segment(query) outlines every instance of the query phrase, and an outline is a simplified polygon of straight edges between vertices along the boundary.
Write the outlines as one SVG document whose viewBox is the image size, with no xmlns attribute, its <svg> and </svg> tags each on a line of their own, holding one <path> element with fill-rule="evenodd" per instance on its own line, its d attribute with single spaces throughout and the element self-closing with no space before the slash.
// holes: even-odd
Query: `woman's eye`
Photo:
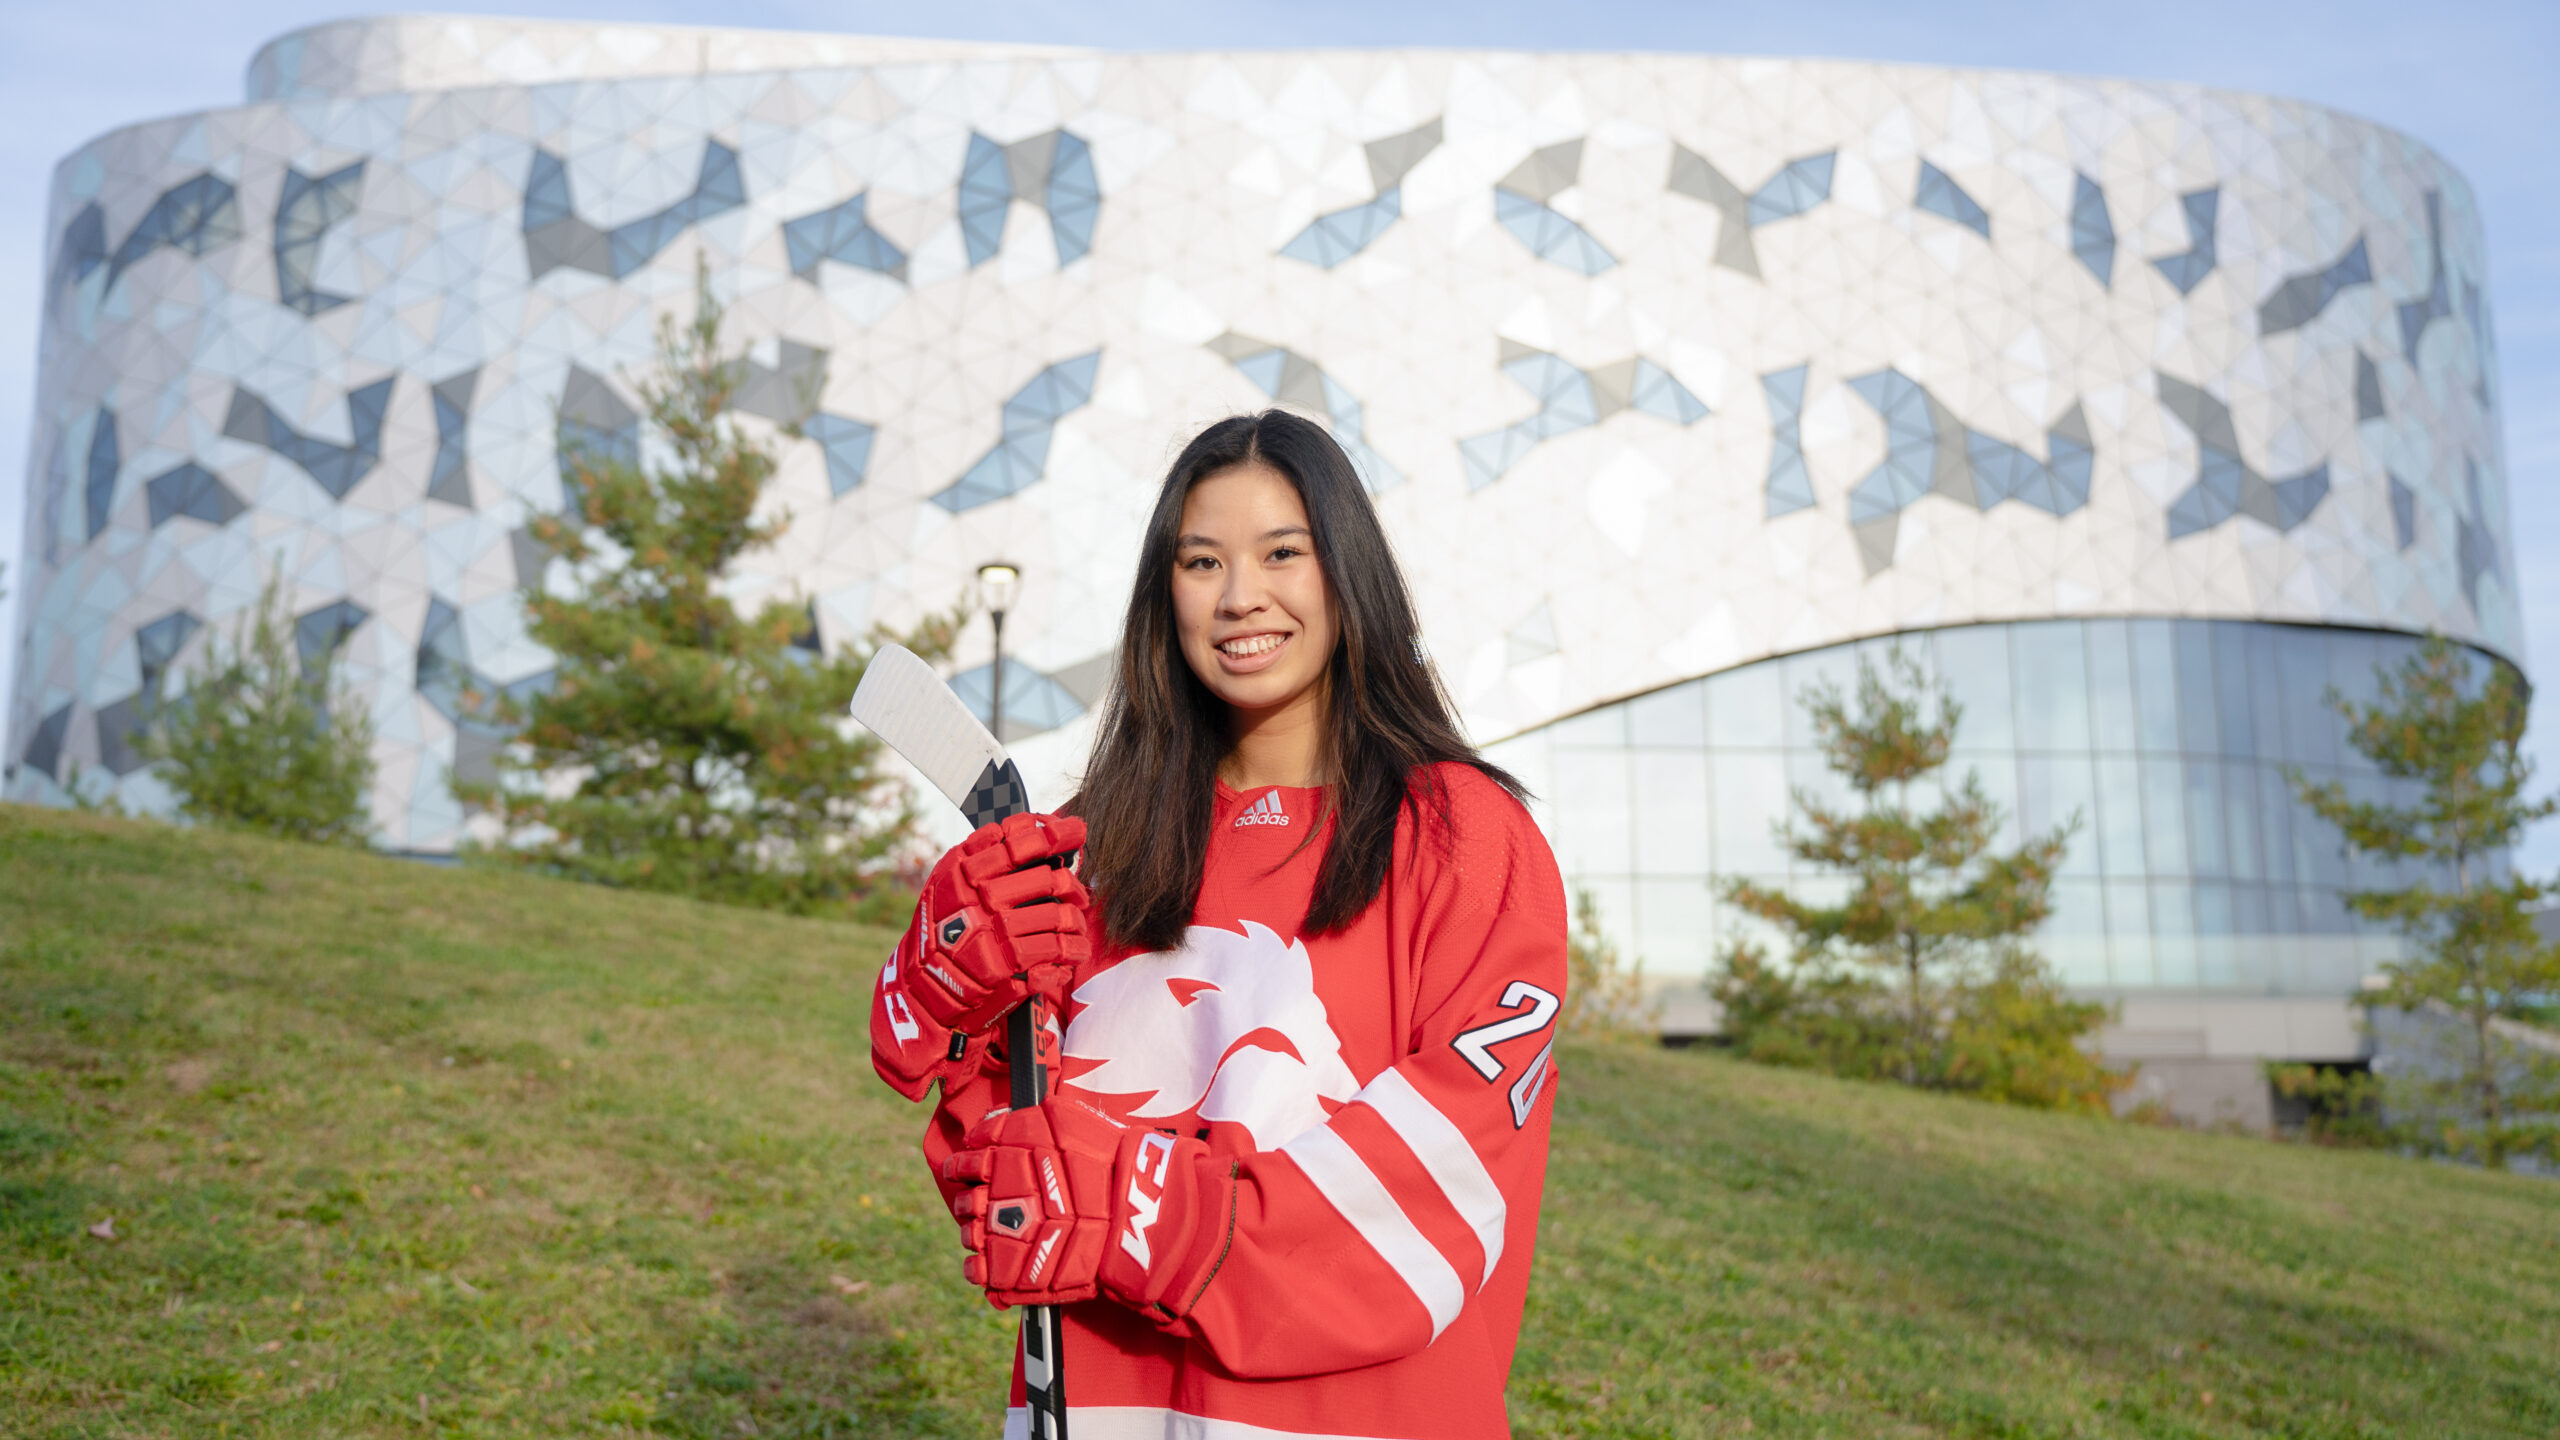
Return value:
<svg viewBox="0 0 2560 1440">
<path fill-rule="evenodd" d="M 1187 558 L 1178 563 L 1178 568 L 1186 570 L 1205 570 L 1213 567 L 1216 563 L 1213 557 L 1202 555 Z"/>
<path fill-rule="evenodd" d="M 1282 546 L 1273 551 L 1270 558 L 1275 561 L 1299 557 L 1306 552 L 1294 547 Z"/>
</svg>

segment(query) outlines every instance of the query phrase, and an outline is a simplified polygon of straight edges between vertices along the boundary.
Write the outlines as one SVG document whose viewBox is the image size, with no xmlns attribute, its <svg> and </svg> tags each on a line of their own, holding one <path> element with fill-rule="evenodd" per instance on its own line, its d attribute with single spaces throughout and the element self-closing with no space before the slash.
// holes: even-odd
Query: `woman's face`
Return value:
<svg viewBox="0 0 2560 1440">
<path fill-rule="evenodd" d="M 1305 506 L 1295 486 L 1275 468 L 1256 460 L 1219 472 L 1193 485 L 1184 501 L 1171 586 L 1181 647 L 1189 667 L 1214 694 L 1247 717 L 1271 714 L 1297 703 L 1323 704 L 1322 683 L 1338 634 L 1336 606 L 1317 556 Z"/>
</svg>

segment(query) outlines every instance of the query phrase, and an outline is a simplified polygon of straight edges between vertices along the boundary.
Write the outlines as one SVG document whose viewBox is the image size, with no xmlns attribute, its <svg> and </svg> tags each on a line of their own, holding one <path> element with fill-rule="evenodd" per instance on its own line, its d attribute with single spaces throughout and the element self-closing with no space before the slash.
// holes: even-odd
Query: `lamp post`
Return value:
<svg viewBox="0 0 2560 1440">
<path fill-rule="evenodd" d="M 1007 563 L 993 562 L 979 566 L 977 573 L 980 601 L 992 619 L 994 646 L 990 677 L 990 731 L 1002 742 L 1004 661 L 1003 632 L 1006 615 L 1016 597 L 1020 581 L 1020 568 Z"/>
</svg>

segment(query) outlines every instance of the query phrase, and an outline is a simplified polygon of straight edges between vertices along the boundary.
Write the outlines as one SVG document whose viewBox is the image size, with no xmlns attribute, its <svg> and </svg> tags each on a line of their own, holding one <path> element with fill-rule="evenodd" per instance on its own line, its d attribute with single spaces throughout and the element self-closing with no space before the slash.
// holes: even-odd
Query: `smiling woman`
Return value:
<svg viewBox="0 0 2560 1440">
<path fill-rule="evenodd" d="M 1201 432 L 1173 463 L 1146 529 L 1124 626 L 1116 686 L 1103 712 L 1084 788 L 1068 806 L 1095 830 L 1086 872 L 1113 897 L 1106 913 L 1112 940 L 1159 949 L 1178 944 L 1197 897 L 1217 785 L 1321 787 L 1319 804 L 1342 817 L 1304 924 L 1315 933 L 1338 928 L 1378 896 L 1401 811 L 1419 802 L 1446 809 L 1431 767 L 1446 761 L 1469 765 L 1517 796 L 1518 782 L 1480 759 L 1463 736 L 1423 650 L 1406 580 L 1348 455 L 1319 425 L 1277 409 L 1222 421 Z"/>
<path fill-rule="evenodd" d="M 1025 816 L 974 836 L 945 864 L 966 880 L 921 917 L 882 976 L 873 1032 L 877 1068 L 909 1096 L 943 1086 L 925 1149 L 962 1225 L 969 1278 L 999 1304 L 1062 1305 L 1060 1368 L 1076 1436 L 1319 1434 L 1344 1438 L 1507 1435 L 1503 1390 L 1524 1304 L 1552 1106 L 1552 1038 L 1565 980 L 1564 904 L 1558 870 L 1513 781 L 1466 744 L 1423 651 L 1404 580 L 1350 459 L 1323 428 L 1277 410 L 1213 424 L 1171 466 L 1144 535 L 1115 678 L 1084 789 L 1061 817 Z M 1014 1107 L 982 1021 L 935 988 L 977 966 L 988 990 L 1067 989 L 1052 1098 Z M 1092 950 L 1046 980 L 979 963 L 1001 937 L 1019 947 L 1036 931 L 1053 951 Z M 1078 847 L 1082 882 L 1039 868 L 1000 872 Z M 1027 1412 L 1017 1380 L 1015 1435 L 1053 1433 Z M 1037 915 L 1002 908 L 1017 891 L 1043 902 Z"/>
<path fill-rule="evenodd" d="M 1197 678 L 1230 708 L 1236 746 L 1221 768 L 1221 778 L 1240 787 L 1258 783 L 1310 784 L 1321 761 L 1321 724 L 1328 697 L 1323 681 L 1339 625 L 1299 488 L 1270 464 L 1255 459 L 1197 483 L 1183 501 L 1172 590 L 1183 656 Z"/>
</svg>

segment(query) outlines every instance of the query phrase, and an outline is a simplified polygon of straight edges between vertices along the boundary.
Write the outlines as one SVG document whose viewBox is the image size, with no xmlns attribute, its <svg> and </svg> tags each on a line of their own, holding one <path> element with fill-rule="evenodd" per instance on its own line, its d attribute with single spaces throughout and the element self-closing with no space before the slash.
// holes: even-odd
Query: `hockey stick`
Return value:
<svg viewBox="0 0 2560 1440">
<path fill-rule="evenodd" d="M 1001 744 L 924 661 L 900 646 L 884 643 L 870 659 L 850 705 L 851 716 L 906 759 L 961 810 L 973 829 L 1027 810 L 1030 804 L 1018 771 Z M 1024 1307 L 1020 1321 L 1020 1342 L 1030 1440 L 1067 1440 L 1059 1311 L 1053 1306 Z M 1022 1109 L 1040 1103 L 1045 1094 L 1047 1049 L 1055 1043 L 1044 998 L 1035 995 L 1006 1015 L 1011 1106 Z"/>
</svg>

